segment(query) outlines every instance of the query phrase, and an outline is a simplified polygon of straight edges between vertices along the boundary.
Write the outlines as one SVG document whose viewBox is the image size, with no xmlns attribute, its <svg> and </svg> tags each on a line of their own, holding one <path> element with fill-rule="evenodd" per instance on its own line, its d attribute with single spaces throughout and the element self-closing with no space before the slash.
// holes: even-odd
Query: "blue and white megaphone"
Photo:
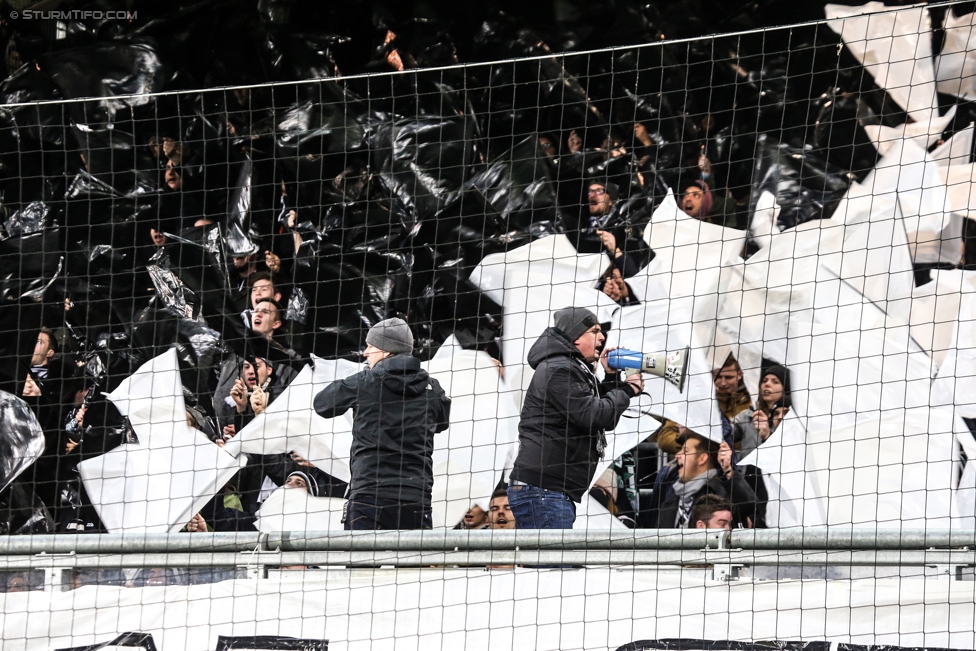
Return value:
<svg viewBox="0 0 976 651">
<path fill-rule="evenodd" d="M 623 349 L 611 350 L 608 355 L 608 364 L 612 369 L 624 371 L 628 376 L 639 373 L 647 373 L 661 377 L 675 386 L 682 392 L 690 356 L 690 347 L 670 353 L 646 353 Z"/>
</svg>

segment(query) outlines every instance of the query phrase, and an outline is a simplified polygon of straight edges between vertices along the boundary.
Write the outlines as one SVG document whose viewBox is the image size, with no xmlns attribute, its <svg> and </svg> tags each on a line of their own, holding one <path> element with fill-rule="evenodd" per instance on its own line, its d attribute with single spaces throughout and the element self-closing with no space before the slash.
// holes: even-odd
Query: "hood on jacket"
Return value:
<svg viewBox="0 0 976 651">
<path fill-rule="evenodd" d="M 532 346 L 528 354 L 528 362 L 531 368 L 536 369 L 541 362 L 548 358 L 562 356 L 571 357 L 576 356 L 582 359 L 581 355 L 576 347 L 559 328 L 548 327 L 540 336 Z"/>
<path fill-rule="evenodd" d="M 422 394 L 426 389 L 429 383 L 429 374 L 421 368 L 420 359 L 409 355 L 395 355 L 379 361 L 371 370 L 382 375 L 382 382 L 385 388 L 397 394 L 409 397 L 415 397 Z"/>
</svg>

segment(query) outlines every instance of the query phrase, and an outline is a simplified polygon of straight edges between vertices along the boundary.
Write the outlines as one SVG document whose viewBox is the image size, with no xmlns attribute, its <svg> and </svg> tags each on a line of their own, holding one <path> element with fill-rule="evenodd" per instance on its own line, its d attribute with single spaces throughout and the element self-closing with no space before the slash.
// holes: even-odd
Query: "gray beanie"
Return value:
<svg viewBox="0 0 976 651">
<path fill-rule="evenodd" d="M 414 340 L 411 330 L 404 320 L 395 317 L 379 322 L 370 328 L 366 338 L 367 343 L 383 351 L 394 354 L 409 354 L 413 352 Z"/>
<path fill-rule="evenodd" d="M 592 327 L 599 324 L 597 317 L 589 310 L 585 308 L 568 307 L 557 311 L 554 317 L 554 326 L 563 332 L 571 342 L 575 342 L 584 333 Z"/>
</svg>

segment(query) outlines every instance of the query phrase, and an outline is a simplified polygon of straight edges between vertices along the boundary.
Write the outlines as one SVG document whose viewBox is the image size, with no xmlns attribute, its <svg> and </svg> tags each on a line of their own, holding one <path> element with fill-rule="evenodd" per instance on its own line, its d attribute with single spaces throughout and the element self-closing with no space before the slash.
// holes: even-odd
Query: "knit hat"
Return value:
<svg viewBox="0 0 976 651">
<path fill-rule="evenodd" d="M 762 374 L 760 380 L 760 386 L 764 378 L 769 375 L 775 376 L 783 386 L 784 396 L 788 396 L 790 393 L 790 381 L 789 370 L 785 367 L 781 365 L 774 365 L 767 368 Z"/>
<path fill-rule="evenodd" d="M 584 333 L 592 327 L 599 324 L 597 317 L 589 310 L 585 308 L 568 307 L 557 311 L 554 317 L 554 326 L 563 332 L 571 342 L 575 342 Z"/>
<path fill-rule="evenodd" d="M 314 497 L 319 497 L 319 486 L 317 481 L 311 474 L 304 471 L 293 471 L 286 477 L 286 481 L 293 476 L 297 476 L 305 482 L 308 494 Z"/>
<path fill-rule="evenodd" d="M 366 338 L 367 343 L 385 352 L 393 354 L 409 354 L 413 352 L 414 340 L 411 330 L 404 320 L 394 317 L 377 323 L 370 328 Z"/>
</svg>

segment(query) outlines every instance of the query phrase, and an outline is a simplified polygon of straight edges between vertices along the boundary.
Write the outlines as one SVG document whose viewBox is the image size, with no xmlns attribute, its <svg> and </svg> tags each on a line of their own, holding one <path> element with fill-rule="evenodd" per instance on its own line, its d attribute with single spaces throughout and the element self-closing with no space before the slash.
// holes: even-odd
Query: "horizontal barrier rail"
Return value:
<svg viewBox="0 0 976 651">
<path fill-rule="evenodd" d="M 962 577 L 962 567 L 976 567 L 976 530 L 877 530 L 825 527 L 776 530 L 614 530 L 414 531 L 230 533 L 191 533 L 45 535 L 0 537 L 0 572 L 43 571 L 45 589 L 59 591 L 72 584 L 67 573 L 88 570 L 140 568 L 169 568 L 190 569 L 245 568 L 248 578 L 268 578 L 270 568 L 399 568 L 510 567 L 543 568 L 604 567 L 710 568 L 712 579 L 723 581 L 736 579 L 740 567 L 808 566 L 937 567 L 940 575 Z"/>
<path fill-rule="evenodd" d="M 256 533 L 178 533 L 46 535 L 0 537 L 0 556 L 51 554 L 147 554 L 268 552 L 375 552 L 379 551 L 426 552 L 524 550 L 588 552 L 594 550 L 681 550 L 726 549 L 788 551 L 867 550 L 918 551 L 936 548 L 976 548 L 976 530 L 866 529 L 812 527 L 808 528 L 719 531 L 715 530 L 548 530 L 406 531 L 349 532 L 341 531 Z"/>
<path fill-rule="evenodd" d="M 746 549 L 792 549 L 862 549 L 893 550 L 922 550 L 937 547 L 976 547 L 976 529 L 878 529 L 843 527 L 803 527 L 783 529 L 735 529 L 730 534 L 730 547 Z"/>
<path fill-rule="evenodd" d="M 976 566 L 976 550 L 868 551 L 790 551 L 718 549 L 682 550 L 499 550 L 418 551 L 330 551 L 230 553 L 224 552 L 210 554 L 195 552 L 104 554 L 44 554 L 32 556 L 0 556 L 0 571 L 55 569 L 89 569 L 166 567 L 187 568 L 248 567 L 331 567 L 379 567 L 383 566 L 412 567 L 515 565 L 524 566 L 662 566 L 669 567 L 725 565 L 758 566 L 799 565 L 832 566 Z"/>
</svg>

